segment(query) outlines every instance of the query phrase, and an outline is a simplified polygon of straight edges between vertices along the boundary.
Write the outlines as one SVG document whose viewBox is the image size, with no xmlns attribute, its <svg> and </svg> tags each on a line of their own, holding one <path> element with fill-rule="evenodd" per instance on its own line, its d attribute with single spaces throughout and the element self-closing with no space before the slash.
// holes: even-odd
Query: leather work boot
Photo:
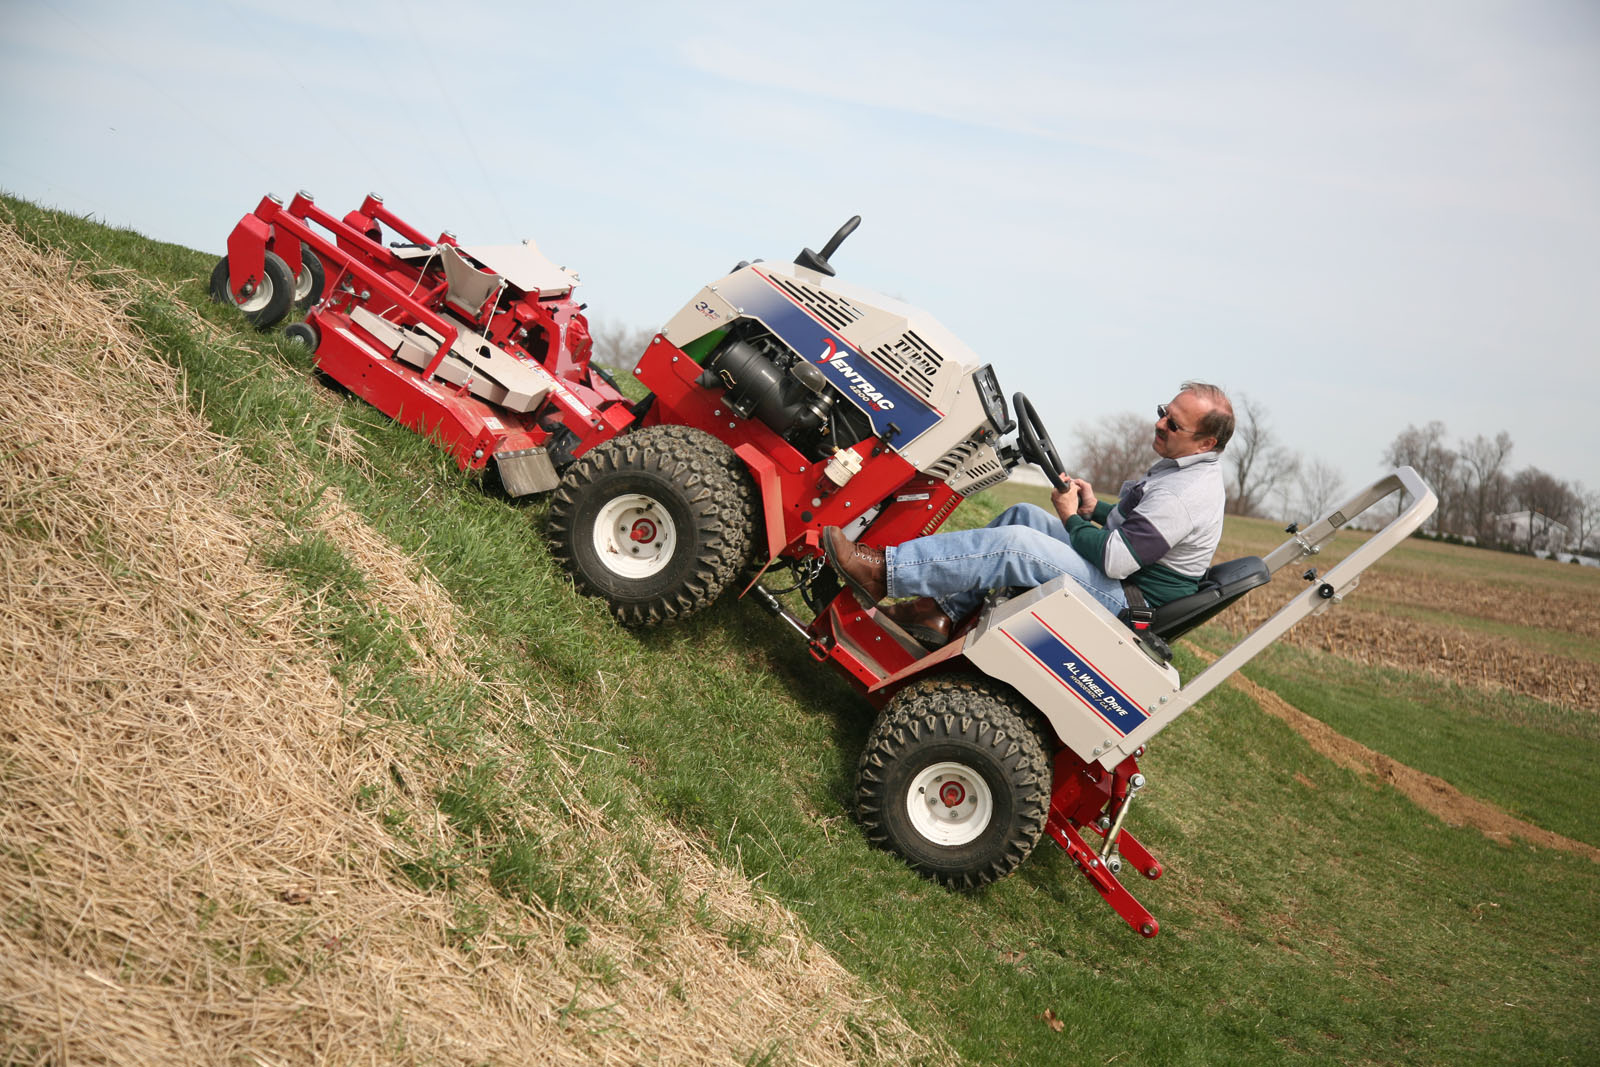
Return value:
<svg viewBox="0 0 1600 1067">
<path fill-rule="evenodd" d="M 848 540 L 838 526 L 828 526 L 823 530 L 822 543 L 827 560 L 867 605 L 875 604 L 886 595 L 886 560 L 881 550 L 857 544 Z"/>
<path fill-rule="evenodd" d="M 921 644 L 931 649 L 942 647 L 950 640 L 953 623 L 932 597 L 920 597 L 914 600 L 896 603 L 880 608 L 879 613 L 888 617 Z"/>
</svg>

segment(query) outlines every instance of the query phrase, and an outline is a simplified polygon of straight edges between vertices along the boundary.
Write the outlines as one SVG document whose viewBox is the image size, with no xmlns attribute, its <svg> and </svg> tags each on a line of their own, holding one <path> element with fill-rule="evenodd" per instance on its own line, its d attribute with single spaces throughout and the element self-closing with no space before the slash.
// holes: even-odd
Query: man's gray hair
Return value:
<svg viewBox="0 0 1600 1067">
<path fill-rule="evenodd" d="M 1182 384 L 1180 391 L 1193 394 L 1208 404 L 1209 410 L 1200 420 L 1194 432 L 1198 436 L 1211 436 L 1217 439 L 1213 451 L 1221 453 L 1233 435 L 1235 424 L 1234 412 L 1230 401 L 1224 391 L 1216 385 L 1195 381 L 1187 381 Z"/>
</svg>

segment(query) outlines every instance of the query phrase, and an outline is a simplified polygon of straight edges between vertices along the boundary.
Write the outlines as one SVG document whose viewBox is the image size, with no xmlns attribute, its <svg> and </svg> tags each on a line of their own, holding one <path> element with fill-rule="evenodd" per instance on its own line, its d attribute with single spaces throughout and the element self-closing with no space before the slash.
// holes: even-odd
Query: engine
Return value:
<svg viewBox="0 0 1600 1067">
<path fill-rule="evenodd" d="M 868 438 L 878 437 L 919 470 L 968 495 L 1004 481 L 1018 461 L 1013 450 L 1000 448 L 1000 439 L 1014 428 L 993 370 L 927 312 L 833 278 L 825 260 L 803 254 L 795 265 L 746 264 L 704 289 L 662 329 L 667 338 L 702 364 L 701 386 L 725 389 L 724 399 L 738 416 L 762 421 L 814 462 Z"/>
<path fill-rule="evenodd" d="M 758 324 L 747 321 L 735 328 L 709 356 L 699 383 L 706 388 L 724 387 L 727 405 L 740 417 L 759 419 L 812 460 L 821 461 L 841 445 L 848 445 L 872 435 L 871 419 L 853 405 L 839 402 L 841 398 L 820 368 L 792 350 Z"/>
</svg>

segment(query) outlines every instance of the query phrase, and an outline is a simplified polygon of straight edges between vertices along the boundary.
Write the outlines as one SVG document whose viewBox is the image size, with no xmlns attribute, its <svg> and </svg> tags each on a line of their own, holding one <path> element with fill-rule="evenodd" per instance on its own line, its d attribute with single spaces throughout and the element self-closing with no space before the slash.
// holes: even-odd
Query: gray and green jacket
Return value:
<svg viewBox="0 0 1600 1067">
<path fill-rule="evenodd" d="M 1212 451 L 1175 459 L 1163 458 L 1150 467 L 1144 479 L 1123 483 L 1117 504 L 1097 503 L 1092 521 L 1075 515 L 1065 523 L 1074 549 L 1114 579 L 1132 578 L 1152 608 L 1198 591 L 1198 580 L 1210 566 L 1220 540 L 1226 495 L 1220 453 Z"/>
</svg>

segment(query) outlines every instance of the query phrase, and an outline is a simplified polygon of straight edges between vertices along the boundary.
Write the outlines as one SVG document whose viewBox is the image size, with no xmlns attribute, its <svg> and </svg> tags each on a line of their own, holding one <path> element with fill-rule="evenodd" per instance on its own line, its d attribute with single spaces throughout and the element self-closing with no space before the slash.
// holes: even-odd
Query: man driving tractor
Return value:
<svg viewBox="0 0 1600 1067">
<path fill-rule="evenodd" d="M 1232 405 L 1220 387 L 1187 381 L 1169 404 L 1159 405 L 1152 448 L 1161 457 L 1140 480 L 1124 483 L 1116 505 L 1099 502 L 1089 481 L 1063 476 L 1066 486 L 1051 493 L 1054 515 L 1030 503 L 1011 506 L 983 529 L 932 534 L 881 550 L 851 542 L 836 525 L 822 532 L 828 562 L 871 604 L 888 597 L 917 599 L 884 607 L 882 612 L 925 644 L 936 647 L 948 641 L 954 625 L 973 613 L 989 588 L 1038 586 L 1066 573 L 1116 614 L 1132 606 L 1143 611 L 1193 593 L 1215 554 L 1221 536 L 1225 497 L 1220 457 L 1235 428 Z"/>
</svg>

